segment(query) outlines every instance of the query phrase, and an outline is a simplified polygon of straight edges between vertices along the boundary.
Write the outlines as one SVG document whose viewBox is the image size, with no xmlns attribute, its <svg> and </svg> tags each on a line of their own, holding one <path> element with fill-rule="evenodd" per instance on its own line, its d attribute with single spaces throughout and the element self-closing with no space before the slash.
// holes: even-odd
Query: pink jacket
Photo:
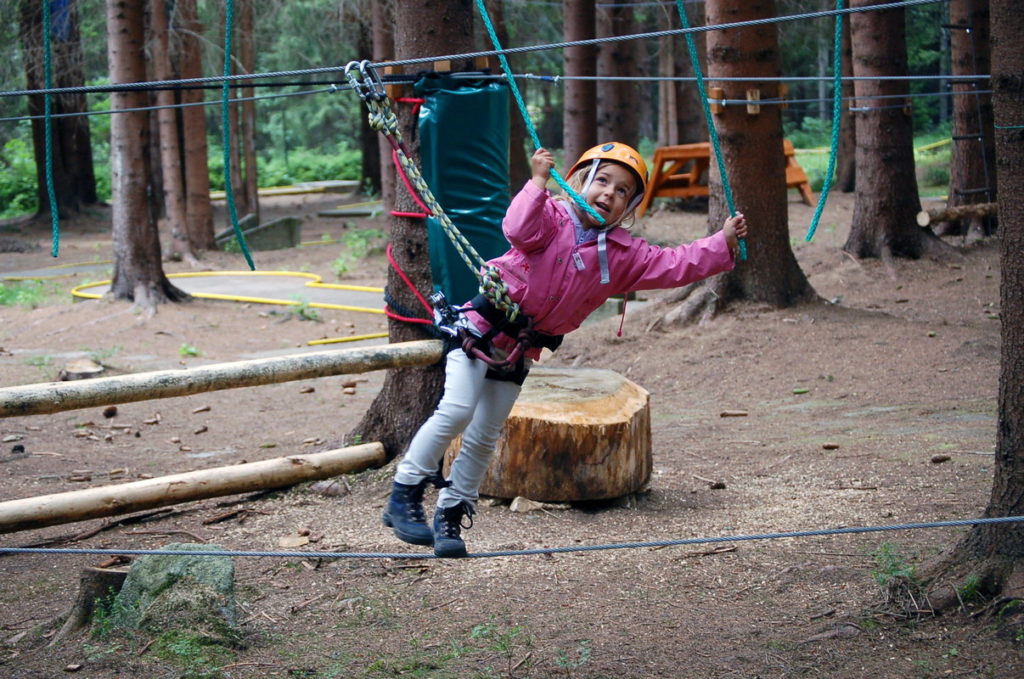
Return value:
<svg viewBox="0 0 1024 679">
<path fill-rule="evenodd" d="M 573 220 L 566 211 L 567 203 L 553 199 L 530 180 L 510 204 L 503 222 L 503 231 L 512 246 L 511 250 L 489 262 L 500 270 L 510 296 L 534 322 L 535 329 L 547 334 L 562 335 L 578 328 L 587 317 L 611 296 L 638 290 L 664 289 L 682 286 L 734 268 L 734 261 L 722 232 L 673 248 L 655 246 L 617 226 L 607 234 L 607 256 L 611 283 L 602 285 L 596 240 L 577 245 Z M 490 330 L 490 324 L 477 313 L 470 310 L 466 315 L 482 333 Z M 508 349 L 515 343 L 503 334 L 493 341 L 499 348 Z M 581 271 L 574 263 L 573 252 L 577 249 L 584 265 Z M 540 354 L 540 349 L 532 349 L 526 354 L 535 360 Z"/>
</svg>

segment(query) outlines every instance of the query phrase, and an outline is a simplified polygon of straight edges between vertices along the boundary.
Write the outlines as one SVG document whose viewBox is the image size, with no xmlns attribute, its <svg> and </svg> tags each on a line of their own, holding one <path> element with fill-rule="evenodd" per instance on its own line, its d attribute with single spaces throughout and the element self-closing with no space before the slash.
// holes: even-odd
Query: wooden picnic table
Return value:
<svg viewBox="0 0 1024 679">
<path fill-rule="evenodd" d="M 710 163 L 711 151 L 709 142 L 695 143 L 660 147 L 656 149 L 647 192 L 637 210 L 637 216 L 643 216 L 655 198 L 665 197 L 688 198 L 708 195 L 707 174 Z M 794 147 L 789 140 L 784 140 L 784 152 L 787 160 L 786 169 L 786 187 L 798 189 L 803 203 L 813 205 L 813 196 L 806 173 L 796 160 Z"/>
</svg>

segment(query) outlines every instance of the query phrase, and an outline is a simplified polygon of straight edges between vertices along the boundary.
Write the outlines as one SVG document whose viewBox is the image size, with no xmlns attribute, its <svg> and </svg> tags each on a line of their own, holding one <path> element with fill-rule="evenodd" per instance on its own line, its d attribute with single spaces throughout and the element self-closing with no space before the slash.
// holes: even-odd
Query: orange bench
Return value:
<svg viewBox="0 0 1024 679">
<path fill-rule="evenodd" d="M 648 190 L 636 212 L 641 217 L 649 208 L 654 198 L 664 197 L 689 198 L 708 195 L 708 188 L 705 182 L 710 162 L 711 151 L 709 142 L 695 143 L 656 148 Z M 784 140 L 784 151 L 786 158 L 786 182 L 788 188 L 795 188 L 799 190 L 803 202 L 808 205 L 813 205 L 813 196 L 806 173 L 796 160 L 794 147 L 789 140 Z"/>
</svg>

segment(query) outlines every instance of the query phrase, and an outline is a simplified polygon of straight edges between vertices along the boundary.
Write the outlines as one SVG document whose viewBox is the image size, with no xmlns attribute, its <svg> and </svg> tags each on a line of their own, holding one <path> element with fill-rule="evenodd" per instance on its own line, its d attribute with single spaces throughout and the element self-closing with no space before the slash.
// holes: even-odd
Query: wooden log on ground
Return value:
<svg viewBox="0 0 1024 679">
<path fill-rule="evenodd" d="M 427 365 L 440 361 L 443 355 L 442 343 L 438 340 L 423 340 L 410 342 L 335 350 L 218 364 L 178 370 L 156 371 L 70 382 L 53 382 L 0 388 L 0 417 L 46 414 L 81 408 L 181 396 L 216 390 L 247 387 L 334 375 L 362 373 L 385 369 Z"/>
<path fill-rule="evenodd" d="M 997 203 L 976 203 L 923 210 L 918 213 L 916 218 L 919 226 L 926 227 L 933 223 L 959 221 L 965 219 L 997 215 Z"/>
<path fill-rule="evenodd" d="M 0 534 L 129 513 L 191 501 L 268 489 L 283 488 L 305 481 L 321 479 L 383 465 L 386 461 L 384 447 L 379 441 L 312 454 L 292 456 L 189 472 L 127 483 L 0 502 Z"/>
<path fill-rule="evenodd" d="M 505 425 L 493 459 L 481 488 L 481 494 L 502 498 L 524 497 L 542 502 L 562 502 L 611 499 L 639 491 L 648 484 L 653 466 L 649 398 L 649 392 L 611 370 L 537 367 L 530 372 L 523 390 Z M 447 449 L 446 458 L 449 467 L 461 444 L 461 436 Z"/>
</svg>

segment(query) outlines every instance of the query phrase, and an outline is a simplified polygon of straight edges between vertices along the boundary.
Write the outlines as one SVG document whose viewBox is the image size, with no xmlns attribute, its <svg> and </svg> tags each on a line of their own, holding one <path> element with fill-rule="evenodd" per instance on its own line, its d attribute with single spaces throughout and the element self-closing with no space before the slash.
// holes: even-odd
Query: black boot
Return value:
<svg viewBox="0 0 1024 679">
<path fill-rule="evenodd" d="M 437 508 L 433 521 L 433 540 L 435 556 L 446 558 L 457 558 L 467 556 L 466 546 L 460 536 L 462 527 L 471 528 L 473 522 L 472 517 L 476 512 L 470 503 L 464 501 L 452 507 Z M 468 524 L 463 527 L 462 523 L 463 517 L 469 518 Z"/>
<path fill-rule="evenodd" d="M 382 517 L 385 525 L 393 528 L 394 534 L 401 540 L 411 544 L 428 546 L 433 544 L 434 539 L 432 530 L 427 524 L 422 503 L 425 488 L 430 479 L 425 479 L 416 485 L 408 485 L 394 482 L 392 492 L 387 506 Z"/>
</svg>

